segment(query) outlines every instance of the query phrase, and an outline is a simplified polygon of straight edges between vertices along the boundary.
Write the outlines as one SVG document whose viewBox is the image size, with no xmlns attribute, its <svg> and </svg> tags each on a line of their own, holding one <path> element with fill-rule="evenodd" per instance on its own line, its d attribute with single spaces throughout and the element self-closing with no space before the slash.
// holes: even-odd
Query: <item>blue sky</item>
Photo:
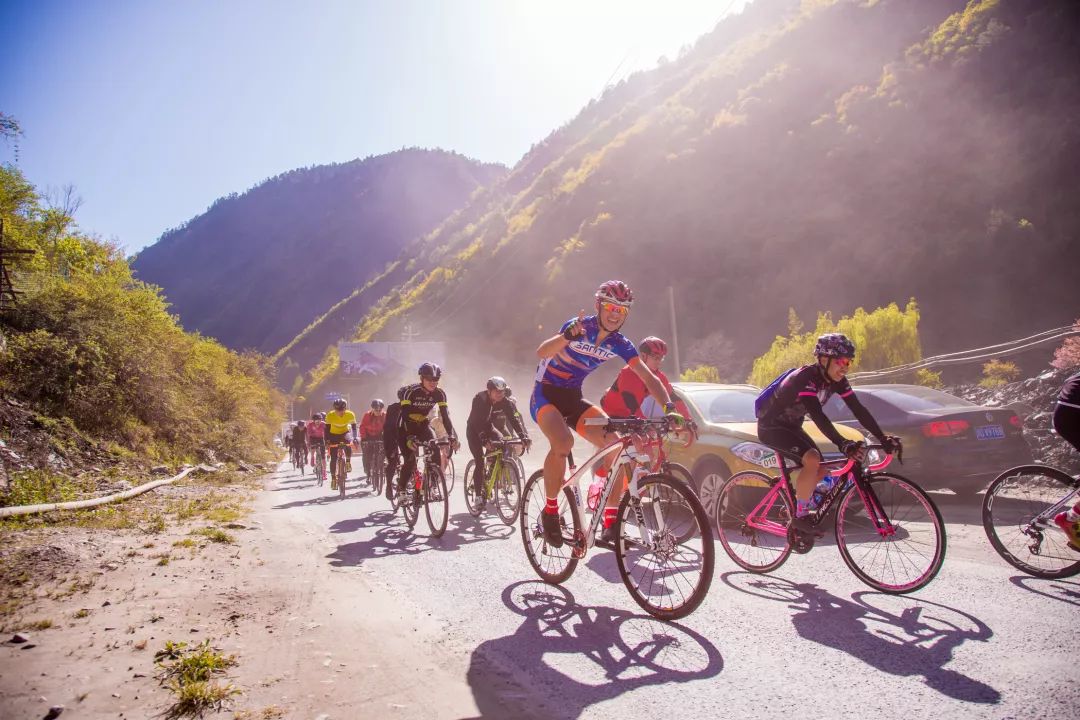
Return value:
<svg viewBox="0 0 1080 720">
<path fill-rule="evenodd" d="M 345 161 L 411 146 L 445 148 L 482 160 L 513 165 L 531 146 L 571 118 L 613 78 L 654 66 L 660 55 L 676 56 L 680 47 L 712 29 L 724 14 L 741 11 L 747 0 L 601 0 L 319 1 L 308 3 L 244 0 L 107 0 L 8 2 L 0 7 L 6 58 L 0 89 L 0 110 L 16 118 L 23 128 L 18 167 L 42 191 L 72 183 L 84 201 L 77 217 L 82 230 L 117 240 L 129 254 L 153 242 L 164 231 L 202 212 L 219 196 L 245 190 L 271 176 L 298 167 Z M 0 161 L 14 161 L 13 147 L 0 145 Z"/>
</svg>

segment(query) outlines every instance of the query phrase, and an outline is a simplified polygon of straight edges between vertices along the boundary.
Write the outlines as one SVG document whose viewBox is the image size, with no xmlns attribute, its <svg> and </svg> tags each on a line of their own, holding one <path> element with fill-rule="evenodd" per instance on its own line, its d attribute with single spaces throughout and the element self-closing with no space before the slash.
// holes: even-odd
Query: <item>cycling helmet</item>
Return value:
<svg viewBox="0 0 1080 720">
<path fill-rule="evenodd" d="M 437 364 L 429 362 L 424 362 L 418 369 L 418 373 L 421 378 L 438 380 L 441 378 L 442 370 Z"/>
<path fill-rule="evenodd" d="M 371 403 L 370 407 L 374 410 L 380 410 L 384 408 L 385 404 L 383 400 L 379 399 L 374 399 Z"/>
<path fill-rule="evenodd" d="M 304 428 L 305 424 L 303 420 L 300 420 L 296 422 L 296 427 L 299 428 Z"/>
<path fill-rule="evenodd" d="M 507 383 L 505 379 L 499 376 L 493 376 L 487 380 L 486 386 L 488 390 L 507 391 Z"/>
<path fill-rule="evenodd" d="M 668 349 L 665 341 L 660 338 L 653 336 L 648 336 L 639 343 L 638 348 L 639 353 L 648 354 L 657 357 L 662 357 L 666 356 Z"/>
<path fill-rule="evenodd" d="M 346 409 L 348 404 L 346 399 L 339 397 L 333 401 L 333 406 L 336 410 L 343 411 Z"/>
<path fill-rule="evenodd" d="M 633 294 L 629 287 L 623 281 L 615 280 L 611 280 L 603 283 L 598 289 L 595 294 L 596 302 L 607 302 L 626 307 L 630 307 L 633 302 Z"/>
<path fill-rule="evenodd" d="M 320 415 L 321 414 L 317 412 L 312 414 L 311 420 L 316 421 L 321 419 Z"/>
<path fill-rule="evenodd" d="M 815 356 L 824 356 L 833 358 L 844 357 L 853 359 L 856 352 L 855 346 L 845 335 L 838 333 L 830 333 L 821 335 L 818 339 L 814 349 Z"/>
</svg>

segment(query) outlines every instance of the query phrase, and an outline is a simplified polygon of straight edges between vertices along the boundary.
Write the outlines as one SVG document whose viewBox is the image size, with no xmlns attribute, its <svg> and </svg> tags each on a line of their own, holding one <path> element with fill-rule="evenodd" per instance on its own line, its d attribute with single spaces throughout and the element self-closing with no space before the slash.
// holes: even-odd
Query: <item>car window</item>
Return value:
<svg viewBox="0 0 1080 720">
<path fill-rule="evenodd" d="M 876 388 L 870 391 L 857 392 L 860 399 L 872 413 L 878 412 L 871 403 L 876 403 L 878 407 L 889 406 L 905 411 L 913 411 L 936 410 L 944 408 L 964 408 L 977 407 L 974 403 L 938 390 L 914 386 L 899 386 L 895 388 Z"/>
<path fill-rule="evenodd" d="M 728 389 L 701 389 L 685 393 L 692 403 L 698 408 L 705 420 L 712 422 L 755 422 L 754 401 L 758 393 L 755 389 L 730 388 Z"/>
</svg>

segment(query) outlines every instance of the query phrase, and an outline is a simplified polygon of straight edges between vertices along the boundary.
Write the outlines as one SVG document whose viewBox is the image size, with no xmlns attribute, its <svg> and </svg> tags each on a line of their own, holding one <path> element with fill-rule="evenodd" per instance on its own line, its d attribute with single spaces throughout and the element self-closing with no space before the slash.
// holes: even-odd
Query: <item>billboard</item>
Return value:
<svg viewBox="0 0 1080 720">
<path fill-rule="evenodd" d="M 430 341 L 428 342 L 389 342 L 339 343 L 338 347 L 340 362 L 339 369 L 341 376 L 353 379 L 383 379 L 395 381 L 401 378 L 413 376 L 422 362 L 434 362 L 441 366 L 445 364 L 445 348 L 443 342 Z"/>
</svg>

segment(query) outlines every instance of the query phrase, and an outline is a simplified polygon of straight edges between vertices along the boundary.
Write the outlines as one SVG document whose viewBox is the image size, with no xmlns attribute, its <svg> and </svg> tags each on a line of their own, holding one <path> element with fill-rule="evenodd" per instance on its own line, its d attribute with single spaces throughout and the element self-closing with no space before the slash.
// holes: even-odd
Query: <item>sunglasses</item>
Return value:
<svg viewBox="0 0 1080 720">
<path fill-rule="evenodd" d="M 606 313 L 617 313 L 622 315 L 626 315 L 630 309 L 626 307 L 607 302 L 602 302 L 600 305 L 601 310 Z"/>
<path fill-rule="evenodd" d="M 852 362 L 850 358 L 842 357 L 834 358 L 834 362 L 844 369 L 850 366 Z"/>
</svg>

